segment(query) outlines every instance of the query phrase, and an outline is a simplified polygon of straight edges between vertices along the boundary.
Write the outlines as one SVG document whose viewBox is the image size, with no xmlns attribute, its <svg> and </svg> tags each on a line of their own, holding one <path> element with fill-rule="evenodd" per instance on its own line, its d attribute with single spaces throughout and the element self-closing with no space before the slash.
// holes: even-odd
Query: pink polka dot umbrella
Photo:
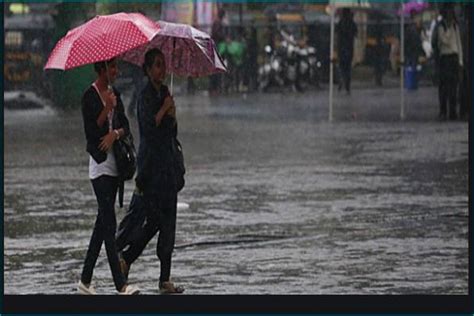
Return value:
<svg viewBox="0 0 474 316">
<path fill-rule="evenodd" d="M 148 42 L 156 35 L 159 30 L 159 26 L 153 21 L 139 13 L 117 13 L 117 14 L 97 16 L 83 24 L 69 31 L 56 45 L 50 55 L 44 69 L 55 69 L 66 70 L 92 63 L 109 60 L 120 55 L 129 50 L 142 45 Z"/>
</svg>

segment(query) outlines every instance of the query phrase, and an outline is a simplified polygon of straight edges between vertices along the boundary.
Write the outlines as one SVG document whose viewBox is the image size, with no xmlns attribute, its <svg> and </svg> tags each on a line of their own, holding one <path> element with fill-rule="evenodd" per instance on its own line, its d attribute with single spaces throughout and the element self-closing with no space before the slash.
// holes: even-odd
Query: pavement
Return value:
<svg viewBox="0 0 474 316">
<path fill-rule="evenodd" d="M 215 111 L 220 106 L 236 108 L 234 112 L 239 112 L 247 110 L 253 110 L 255 115 L 269 115 L 273 117 L 281 115 L 296 117 L 301 116 L 323 121 L 329 119 L 329 91 L 327 85 L 319 89 L 309 89 L 303 93 L 293 92 L 289 89 L 278 92 L 264 93 L 244 93 L 226 94 L 210 97 L 206 91 L 199 91 L 192 95 L 186 94 L 176 94 L 176 101 L 177 107 L 188 108 L 198 108 L 202 111 Z M 339 91 L 335 88 L 333 99 L 333 121 L 349 121 L 353 120 L 366 121 L 396 121 L 401 119 L 402 105 L 400 88 L 363 88 L 356 85 L 348 96 L 345 91 Z M 404 105 L 403 103 L 404 121 L 430 121 L 437 120 L 439 109 L 437 88 L 432 86 L 423 86 L 415 90 L 403 90 Z M 291 107 L 290 112 L 287 107 Z"/>
</svg>

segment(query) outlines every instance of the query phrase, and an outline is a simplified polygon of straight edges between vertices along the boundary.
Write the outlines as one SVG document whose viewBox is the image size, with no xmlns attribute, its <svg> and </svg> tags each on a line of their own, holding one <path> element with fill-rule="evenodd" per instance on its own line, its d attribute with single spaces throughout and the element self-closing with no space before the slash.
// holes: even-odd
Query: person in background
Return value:
<svg viewBox="0 0 474 316">
<path fill-rule="evenodd" d="M 258 47 L 257 32 L 256 27 L 252 24 L 247 33 L 247 40 L 246 38 L 247 45 L 246 56 L 245 60 L 244 81 L 244 85 L 246 85 L 249 91 L 256 91 L 258 84 L 257 79 L 258 81 Z"/>
<path fill-rule="evenodd" d="M 341 19 L 340 20 L 336 27 L 337 41 L 337 48 L 339 63 L 340 74 L 342 78 L 339 82 L 339 90 L 341 90 L 343 85 L 348 95 L 350 94 L 351 86 L 351 72 L 353 55 L 354 47 L 354 40 L 357 35 L 357 27 L 353 19 L 352 13 L 350 9 L 344 8 L 342 11 Z"/>
<path fill-rule="evenodd" d="M 400 45 L 400 40 L 397 38 L 392 38 L 390 42 L 390 51 L 389 53 L 390 67 L 393 73 L 393 74 L 398 75 L 400 70 L 399 63 L 399 62 L 401 58 Z"/>
<path fill-rule="evenodd" d="M 121 294 L 130 295 L 139 293 L 138 287 L 128 285 L 120 267 L 118 253 L 115 240 L 116 225 L 115 203 L 119 183 L 116 163 L 113 148 L 114 142 L 130 132 L 128 119 L 125 115 L 123 103 L 117 90 L 110 88 L 118 73 L 117 61 L 113 59 L 108 61 L 94 64 L 94 68 L 97 73 L 97 78 L 94 82 L 85 92 L 82 98 L 82 115 L 87 144 L 86 151 L 90 154 L 89 161 L 89 176 L 98 204 L 98 213 L 86 256 L 82 273 L 78 286 L 79 294 L 96 295 L 95 289 L 91 285 L 93 271 L 103 243 L 105 242 L 106 253 L 116 289 Z"/>
<path fill-rule="evenodd" d="M 463 51 L 460 34 L 460 29 L 455 17 L 455 13 L 452 4 L 444 4 L 441 10 L 442 20 L 435 29 L 433 35 L 432 44 L 439 75 L 439 100 L 440 106 L 439 119 L 444 121 L 447 117 L 447 107 L 449 102 L 449 119 L 453 120 L 457 118 L 456 112 L 458 84 L 462 73 L 463 61 Z"/>
<path fill-rule="evenodd" d="M 232 46 L 233 41 L 230 35 L 227 35 L 224 42 L 223 40 L 217 47 L 217 50 L 224 62 L 228 71 L 220 77 L 222 79 L 221 86 L 222 91 L 226 93 L 231 92 L 234 87 L 235 67 L 230 47 Z"/>
<path fill-rule="evenodd" d="M 376 86 L 382 86 L 383 83 L 382 80 L 386 67 L 387 59 L 387 45 L 385 41 L 383 29 L 382 24 L 382 20 L 379 18 L 376 19 L 377 26 L 375 30 L 375 39 L 374 54 L 374 58 L 373 62 L 374 68 L 375 82 Z"/>
<path fill-rule="evenodd" d="M 419 23 L 416 19 L 416 13 L 413 9 L 410 14 L 411 16 L 411 21 L 405 25 L 405 46 L 404 50 L 405 54 L 405 63 L 406 67 L 416 67 L 420 56 L 424 55 L 423 46 L 422 48 L 421 29 Z"/>
<path fill-rule="evenodd" d="M 228 51 L 232 60 L 233 67 L 232 82 L 233 87 L 232 90 L 236 92 L 240 92 L 241 90 L 245 71 L 244 66 L 247 47 L 244 40 L 245 34 L 244 28 L 239 28 L 237 34 L 236 38 L 231 41 L 227 48 Z"/>
<path fill-rule="evenodd" d="M 223 41 L 224 43 L 226 35 L 224 23 L 223 21 L 225 16 L 225 10 L 219 9 L 217 17 L 215 21 L 213 22 L 211 32 L 211 36 L 217 48 Z M 221 81 L 222 76 L 219 74 L 214 74 L 209 77 L 209 91 L 212 96 L 220 92 Z"/>
</svg>

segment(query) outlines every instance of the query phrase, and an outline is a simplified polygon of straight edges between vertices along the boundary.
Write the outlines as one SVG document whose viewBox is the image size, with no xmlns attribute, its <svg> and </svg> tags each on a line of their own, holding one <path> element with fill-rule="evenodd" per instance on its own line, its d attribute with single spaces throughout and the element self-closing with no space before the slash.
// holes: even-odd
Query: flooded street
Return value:
<svg viewBox="0 0 474 316">
<path fill-rule="evenodd" d="M 398 90 L 355 90 L 352 96 L 336 96 L 334 122 L 327 123 L 327 92 L 321 91 L 303 94 L 250 94 L 246 96 L 224 96 L 212 99 L 202 95 L 176 97 L 179 125 L 179 138 L 183 145 L 187 170 L 185 188 L 179 195 L 177 232 L 172 274 L 174 281 L 185 286 L 187 294 L 468 294 L 468 122 L 437 122 L 437 89 L 423 88 L 407 97 L 407 121 L 399 122 Z M 88 176 L 88 161 L 80 113 L 79 109 L 65 114 L 50 110 L 6 111 L 4 122 L 4 294 L 75 294 L 96 214 L 96 202 Z M 159 264 L 155 254 L 155 237 L 131 269 L 129 282 L 139 285 L 143 294 L 158 294 Z M 103 246 L 93 277 L 99 294 L 116 294 Z M 130 201 L 134 183 L 126 183 L 125 205 Z M 130 118 L 137 146 L 139 141 L 135 120 Z M 118 210 L 118 221 L 124 216 L 124 210 Z M 43 284 L 46 291 L 39 293 L 38 284 Z"/>
</svg>

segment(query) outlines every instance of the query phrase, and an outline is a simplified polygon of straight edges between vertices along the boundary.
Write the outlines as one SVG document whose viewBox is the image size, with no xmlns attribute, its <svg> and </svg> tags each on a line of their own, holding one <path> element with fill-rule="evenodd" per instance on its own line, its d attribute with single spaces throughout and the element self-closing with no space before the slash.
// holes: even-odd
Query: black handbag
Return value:
<svg viewBox="0 0 474 316">
<path fill-rule="evenodd" d="M 119 174 L 119 189 L 118 187 L 119 203 L 120 207 L 123 207 L 124 181 L 132 179 L 136 171 L 136 152 L 133 140 L 133 137 L 131 133 L 127 135 L 123 136 L 118 140 L 114 144 L 113 148 L 116 162 L 117 170 Z"/>
<path fill-rule="evenodd" d="M 127 135 L 123 136 L 114 143 L 114 152 L 117 168 L 119 175 L 119 180 L 126 181 L 132 179 L 136 171 L 136 152 L 133 140 L 133 137 L 131 133 Z"/>
<path fill-rule="evenodd" d="M 181 191 L 183 188 L 185 184 L 185 180 L 184 178 L 185 172 L 184 157 L 181 144 L 175 136 L 173 143 L 172 141 L 172 144 L 174 160 L 174 166 L 176 178 L 177 192 Z"/>
</svg>

